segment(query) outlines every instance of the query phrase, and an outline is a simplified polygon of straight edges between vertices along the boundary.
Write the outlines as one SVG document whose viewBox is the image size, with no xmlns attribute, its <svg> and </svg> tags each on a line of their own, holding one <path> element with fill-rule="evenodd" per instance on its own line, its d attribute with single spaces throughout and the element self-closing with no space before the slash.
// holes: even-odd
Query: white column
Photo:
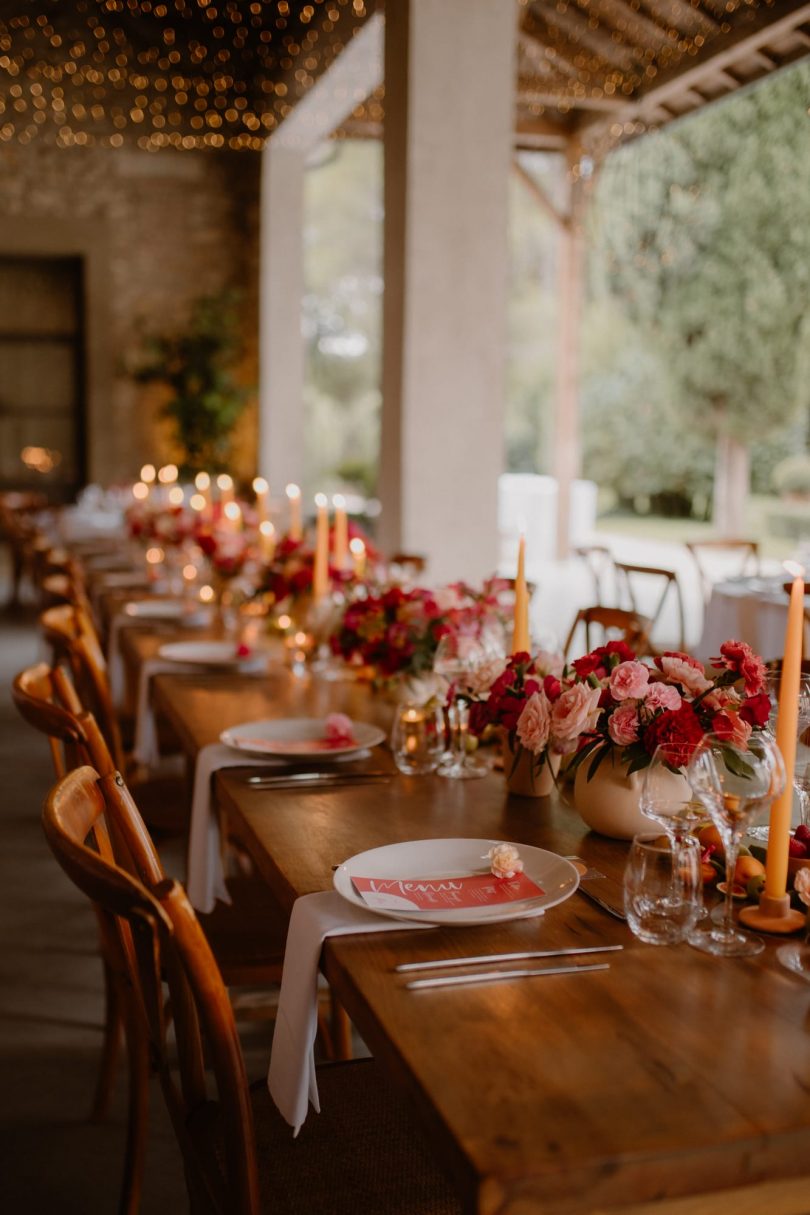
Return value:
<svg viewBox="0 0 810 1215">
<path fill-rule="evenodd" d="M 571 190 L 571 199 L 566 222 L 559 228 L 558 299 L 559 316 L 554 407 L 553 472 L 558 482 L 558 499 L 556 553 L 559 559 L 565 559 L 570 553 L 571 496 L 573 481 L 581 475 L 581 435 L 579 398 L 580 378 L 580 359 L 579 355 L 584 265 L 584 238 L 582 228 L 582 190 L 575 181 Z"/>
<path fill-rule="evenodd" d="M 508 263 L 508 188 L 513 122 L 515 17 L 513 6 L 500 0 L 401 0 L 386 7 L 385 84 L 385 273 L 382 442 L 379 493 L 383 504 L 382 537 L 385 548 L 427 553 L 431 580 L 480 577 L 495 570 L 498 555 L 497 480 L 504 467 L 505 352 Z"/>
<path fill-rule="evenodd" d="M 289 481 L 302 482 L 304 453 L 303 404 L 304 353 L 301 325 L 301 302 L 303 294 L 303 203 L 305 152 L 268 141 L 262 154 L 260 241 L 259 402 L 259 431 L 258 470 L 278 494 Z"/>
</svg>

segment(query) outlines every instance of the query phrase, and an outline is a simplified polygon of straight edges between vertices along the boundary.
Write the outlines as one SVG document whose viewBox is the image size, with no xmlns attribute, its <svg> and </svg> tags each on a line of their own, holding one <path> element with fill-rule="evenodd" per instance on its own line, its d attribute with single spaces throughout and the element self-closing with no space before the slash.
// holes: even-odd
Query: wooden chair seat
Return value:
<svg viewBox="0 0 810 1215">
<path fill-rule="evenodd" d="M 281 1215 L 423 1215 L 461 1215 L 461 1204 L 425 1148 L 424 1133 L 401 1101 L 394 1100 L 392 1091 L 371 1058 L 354 1062 L 326 1064 L 317 1068 L 321 1113 L 312 1112 L 296 1139 L 272 1102 L 264 1078 L 251 1085 L 250 1094 L 255 1130 L 261 1211 Z M 224 1196 L 227 1181 L 219 1105 L 210 1101 L 190 1118 L 189 1132 L 207 1145 L 220 1170 Z"/>
</svg>

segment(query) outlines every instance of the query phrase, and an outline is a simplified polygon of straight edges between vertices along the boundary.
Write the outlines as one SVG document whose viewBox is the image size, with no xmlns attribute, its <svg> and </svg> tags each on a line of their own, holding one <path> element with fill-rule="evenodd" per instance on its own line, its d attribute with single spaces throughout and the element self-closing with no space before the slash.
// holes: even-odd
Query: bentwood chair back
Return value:
<svg viewBox="0 0 810 1215">
<path fill-rule="evenodd" d="M 757 574 L 759 570 L 759 547 L 757 542 L 751 539 L 731 538 L 708 538 L 685 543 L 686 547 L 691 555 L 696 567 L 704 600 L 707 605 L 711 594 L 716 572 L 718 559 L 733 558 L 732 568 L 728 568 L 728 561 L 722 563 L 725 576 L 735 575 Z"/>
<path fill-rule="evenodd" d="M 577 613 L 566 642 L 563 656 L 569 657 L 577 633 L 580 627 L 584 628 L 585 652 L 589 651 L 596 645 L 595 630 L 599 629 L 601 633 L 600 644 L 609 639 L 611 633 L 619 634 L 622 638 L 639 657 L 650 653 L 649 635 L 652 622 L 646 617 L 632 611 L 595 605 L 591 607 L 582 609 Z"/>
<path fill-rule="evenodd" d="M 127 769 L 120 729 L 110 690 L 106 663 L 98 636 L 87 611 L 82 605 L 65 604 L 50 608 L 40 615 L 40 623 L 45 639 L 52 648 L 55 664 L 65 663 L 70 670 L 82 701 L 92 711 L 103 733 L 116 768 L 123 773 Z"/>
<path fill-rule="evenodd" d="M 79 889 L 124 923 L 134 948 L 126 955 L 135 992 L 133 1008 L 142 1011 L 152 1057 L 183 1156 L 191 1210 L 210 1215 L 295 1215 L 328 1210 L 334 1215 L 356 1215 L 358 1208 L 387 1215 L 459 1215 L 460 1206 L 420 1145 L 418 1132 L 369 1061 L 332 1065 L 320 1070 L 323 1111 L 296 1141 L 271 1104 L 265 1082 L 249 1087 L 230 1000 L 211 949 L 181 886 L 168 880 L 148 889 L 116 864 L 108 851 L 94 850 L 85 840 L 111 810 L 116 791 L 115 777 L 100 777 L 85 766 L 64 777 L 49 795 L 42 815 L 45 834 L 57 860 Z M 175 1051 L 168 1048 L 164 978 L 173 1015 Z M 214 1093 L 209 1094 L 208 1062 Z"/>
<path fill-rule="evenodd" d="M 650 632 L 660 620 L 666 602 L 671 592 L 676 604 L 678 620 L 678 631 L 677 648 L 682 652 L 685 648 L 685 611 L 681 586 L 676 572 L 672 569 L 620 562 L 615 563 L 616 572 L 630 610 L 637 613 L 640 611 L 639 592 L 646 586 L 653 596 L 652 610 L 646 610 L 646 615 L 650 618 Z"/>
</svg>

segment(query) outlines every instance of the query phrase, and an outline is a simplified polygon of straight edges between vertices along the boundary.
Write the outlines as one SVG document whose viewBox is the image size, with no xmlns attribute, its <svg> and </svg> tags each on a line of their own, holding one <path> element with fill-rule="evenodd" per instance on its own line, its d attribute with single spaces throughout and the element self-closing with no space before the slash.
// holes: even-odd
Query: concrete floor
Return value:
<svg viewBox="0 0 810 1215">
<path fill-rule="evenodd" d="M 103 993 L 101 966 L 95 950 L 95 921 L 87 903 L 62 873 L 47 848 L 39 824 L 39 808 L 52 779 L 47 743 L 19 718 L 8 692 L 12 675 L 39 657 L 34 611 L 11 612 L 0 610 L 0 924 L 0 1211 L 30 1215 L 103 1215 L 116 1212 L 125 1123 L 126 1078 L 122 1070 L 112 1114 L 104 1125 L 88 1122 L 102 1037 Z M 142 1212 L 146 1215 L 174 1215 L 188 1209 L 179 1152 L 158 1087 L 154 1084 Z M 250 1077 L 259 1076 L 269 1057 L 270 1025 L 250 1024 L 246 1055 Z M 170 867 L 177 871 L 179 856 Z M 4 602 L 0 576 L 0 603 Z"/>
</svg>

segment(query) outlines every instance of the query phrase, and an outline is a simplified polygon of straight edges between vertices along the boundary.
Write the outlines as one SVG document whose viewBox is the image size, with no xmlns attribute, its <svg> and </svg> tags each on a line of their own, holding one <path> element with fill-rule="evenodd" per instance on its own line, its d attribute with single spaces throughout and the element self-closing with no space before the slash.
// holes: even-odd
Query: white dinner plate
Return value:
<svg viewBox="0 0 810 1215">
<path fill-rule="evenodd" d="M 206 622 L 210 616 L 210 611 L 198 604 L 191 606 L 188 601 L 176 599 L 145 599 L 128 603 L 124 609 L 124 615 L 139 620 L 167 620 L 176 621 L 192 626 Z"/>
<path fill-rule="evenodd" d="M 167 661 L 213 667 L 219 667 L 235 669 L 256 668 L 267 662 L 264 652 L 252 650 L 248 655 L 241 657 L 236 653 L 236 645 L 234 641 L 205 640 L 207 641 L 181 641 L 164 644 L 158 651 L 158 657 Z"/>
<path fill-rule="evenodd" d="M 526 875 L 541 887 L 544 894 L 518 902 L 487 907 L 422 911 L 402 911 L 372 907 L 362 899 L 352 884 L 352 876 L 371 878 L 432 879 L 469 876 L 488 873 L 487 852 L 493 845 L 504 841 L 477 839 L 432 839 L 386 845 L 360 853 L 338 866 L 333 879 L 336 890 L 348 901 L 368 911 L 398 920 L 441 925 L 473 925 L 495 923 L 537 915 L 570 897 L 579 886 L 579 873 L 569 861 L 547 850 L 516 843 Z"/>
<path fill-rule="evenodd" d="M 231 748 L 256 756 L 276 755 L 291 758 L 316 758 L 321 761 L 355 755 L 384 741 L 386 734 L 378 727 L 361 722 L 352 721 L 353 742 L 334 746 L 325 746 L 326 730 L 325 718 L 292 718 L 249 722 L 226 729 L 220 736 L 220 741 Z"/>
</svg>

